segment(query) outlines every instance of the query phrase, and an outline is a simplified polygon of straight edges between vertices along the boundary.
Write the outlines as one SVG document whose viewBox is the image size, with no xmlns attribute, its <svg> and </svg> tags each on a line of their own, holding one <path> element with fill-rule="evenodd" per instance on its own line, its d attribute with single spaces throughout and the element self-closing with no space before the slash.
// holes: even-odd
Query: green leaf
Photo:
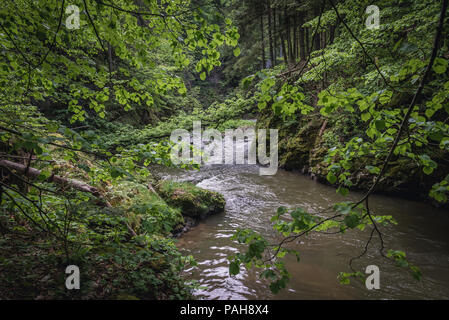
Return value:
<svg viewBox="0 0 449 320">
<path fill-rule="evenodd" d="M 346 273 L 340 272 L 337 278 L 338 279 L 339 279 L 340 284 L 345 285 L 351 284 L 350 283 L 350 281 L 349 277 L 350 277 L 349 273 Z"/>
<path fill-rule="evenodd" d="M 365 122 L 371 118 L 371 114 L 368 112 L 364 113 L 361 115 L 361 120 Z"/>
<path fill-rule="evenodd" d="M 262 278 L 263 277 L 269 279 L 276 279 L 276 274 L 273 270 L 269 269 L 266 270 L 261 273 Z"/>
<path fill-rule="evenodd" d="M 342 195 L 345 196 L 347 196 L 349 193 L 349 189 L 347 188 L 341 187 L 337 189 L 337 192 Z"/>
<path fill-rule="evenodd" d="M 434 63 L 433 67 L 432 67 L 435 73 L 440 74 L 445 73 L 447 69 L 448 65 L 448 61 L 446 59 L 440 58 L 436 58 Z"/>
<path fill-rule="evenodd" d="M 345 215 L 351 212 L 352 205 L 349 203 L 345 202 L 343 203 L 338 203 L 333 206 L 334 210 L 340 213 Z"/>
<path fill-rule="evenodd" d="M 433 115 L 434 115 L 435 111 L 434 109 L 426 109 L 425 113 L 426 117 L 430 119 Z"/>
<path fill-rule="evenodd" d="M 410 265 L 410 268 L 412 272 L 413 277 L 417 280 L 420 281 L 422 278 L 422 274 L 419 268 L 413 265 Z"/>
<path fill-rule="evenodd" d="M 247 89 L 251 83 L 254 78 L 254 76 L 250 76 L 245 78 L 244 78 L 242 82 L 242 87 L 245 89 Z"/>
<path fill-rule="evenodd" d="M 379 102 L 383 105 L 384 105 L 391 101 L 391 100 L 393 93 L 393 92 L 387 90 L 381 94 L 379 98 Z"/>
<path fill-rule="evenodd" d="M 349 228 L 354 228 L 358 225 L 360 221 L 360 217 L 356 213 L 352 213 L 352 214 L 347 215 L 344 220 L 345 225 Z"/>
<path fill-rule="evenodd" d="M 376 120 L 375 123 L 376 129 L 380 131 L 384 130 L 386 127 L 385 121 L 383 120 Z"/>
<path fill-rule="evenodd" d="M 423 167 L 423 172 L 427 175 L 429 175 L 433 173 L 434 169 L 431 167 Z"/>
<path fill-rule="evenodd" d="M 39 180 L 44 181 L 48 179 L 52 174 L 52 172 L 48 170 L 42 170 L 39 176 L 38 177 Z"/>
<path fill-rule="evenodd" d="M 365 167 L 371 174 L 379 174 L 380 172 L 380 168 L 378 167 L 373 166 L 369 165 Z"/>
<path fill-rule="evenodd" d="M 231 262 L 229 267 L 229 271 L 231 275 L 235 275 L 239 274 L 240 270 L 239 264 L 237 262 L 233 261 L 234 262 Z"/>
<path fill-rule="evenodd" d="M 233 52 L 235 57 L 238 57 L 241 53 L 241 51 L 239 47 L 236 47 Z"/>
<path fill-rule="evenodd" d="M 332 184 L 333 184 L 337 181 L 337 177 L 331 172 L 330 171 L 327 175 L 327 180 Z"/>
</svg>

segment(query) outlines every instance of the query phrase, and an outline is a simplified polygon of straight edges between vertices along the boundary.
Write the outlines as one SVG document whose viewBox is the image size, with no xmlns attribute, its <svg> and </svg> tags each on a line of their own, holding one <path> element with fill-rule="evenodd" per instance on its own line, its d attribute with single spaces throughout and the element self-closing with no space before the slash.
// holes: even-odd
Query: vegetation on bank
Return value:
<svg viewBox="0 0 449 320">
<path fill-rule="evenodd" d="M 173 236 L 183 229 L 192 212 L 199 212 L 193 219 L 199 221 L 204 213 L 215 213 L 224 209 L 224 201 L 221 195 L 190 185 L 164 181 L 159 182 L 160 186 L 176 186 L 176 192 L 184 196 L 183 202 L 166 202 L 163 197 L 172 189 L 160 188 L 161 195 L 151 187 L 157 182 L 145 167 L 135 168 L 131 176 L 123 169 L 129 159 L 112 157 L 109 162 L 117 164 L 112 168 L 108 161 L 96 159 L 92 154 L 69 154 L 52 144 L 48 144 L 34 156 L 23 153 L 22 149 L 5 157 L 0 164 L 4 173 L 2 185 L 7 181 L 11 186 L 1 194 L 11 202 L 3 201 L 0 218 L 1 238 L 0 294 L 3 299 L 53 299 L 57 298 L 98 299 L 184 299 L 189 297 L 194 284 L 189 284 L 181 273 L 186 266 L 196 264 L 191 256 L 183 257 L 176 248 Z M 9 110 L 10 116 L 16 120 L 34 118 L 30 131 L 52 141 L 67 142 L 63 134 L 46 130 L 53 123 L 40 115 L 36 108 L 31 107 L 18 112 L 16 108 Z M 65 287 L 65 267 L 71 264 L 77 265 L 81 271 L 82 284 L 80 291 L 68 291 Z M 12 133 L 3 135 L 3 148 L 11 146 L 11 142 L 28 144 L 29 140 L 17 141 Z M 18 159 L 29 159 L 33 159 L 33 167 Z M 60 125 L 58 131 L 65 132 L 71 130 Z M 47 167 L 51 163 L 51 172 Z"/>
<path fill-rule="evenodd" d="M 367 249 L 375 235 L 381 242 L 378 254 L 409 270 L 416 279 L 422 277 L 418 267 L 407 260 L 403 251 L 383 247 L 382 226 L 395 223 L 393 218 L 370 211 L 369 196 L 379 191 L 429 197 L 442 206 L 449 195 L 449 129 L 448 120 L 449 65 L 447 1 L 419 0 L 373 1 L 381 10 L 380 29 L 367 29 L 365 8 L 373 3 L 363 0 L 245 0 L 119 1 L 75 0 L 69 3 L 80 7 L 80 29 L 69 29 L 65 17 L 66 1 L 31 2 L 24 0 L 7 2 L 0 9 L 0 229 L 0 298 L 50 299 L 54 298 L 149 299 L 190 299 L 193 285 L 181 272 L 195 261 L 178 253 L 173 237 L 195 221 L 222 210 L 225 203 L 221 195 L 184 183 L 155 180 L 148 169 L 149 164 L 171 166 L 169 135 L 175 128 L 191 129 L 192 121 L 201 121 L 204 128 L 224 129 L 250 125 L 258 118 L 257 128 L 278 128 L 280 165 L 287 169 L 301 170 L 335 186 L 342 196 L 359 187 L 367 192 L 358 202 L 341 202 L 323 212 L 308 212 L 301 208 L 279 208 L 272 218 L 274 229 L 283 239 L 275 244 L 251 230 L 237 230 L 234 240 L 247 244 L 247 250 L 230 257 L 230 275 L 236 275 L 243 267 L 261 267 L 261 276 L 270 280 L 273 293 L 285 288 L 290 276 L 282 261 L 288 253 L 300 257 L 292 242 L 313 232 L 345 233 L 354 228 L 371 231 Z M 80 266 L 82 283 L 80 291 L 67 291 L 64 286 L 66 265 Z M 343 284 L 363 276 L 350 259 L 350 271 L 339 274 Z"/>
<path fill-rule="evenodd" d="M 163 181 L 158 185 L 159 194 L 172 206 L 178 208 L 184 215 L 197 220 L 201 220 L 212 214 L 223 212 L 225 207 L 225 201 L 222 195 L 211 191 L 202 189 L 190 183 L 183 182 Z"/>
<path fill-rule="evenodd" d="M 165 141 L 155 141 L 149 131 L 141 130 L 146 125 L 160 123 L 160 119 L 174 116 L 182 106 L 186 112 L 206 102 L 212 86 L 196 85 L 220 63 L 220 55 L 229 51 L 233 56 L 239 35 L 232 21 L 214 13 L 214 6 L 207 1 L 199 6 L 188 1 L 146 1 L 138 4 L 125 0 L 111 2 L 94 0 L 29 2 L 24 0 L 5 3 L 0 10 L 0 229 L 1 236 L 0 273 L 0 297 L 6 299 L 99 299 L 133 298 L 144 299 L 182 299 L 191 297 L 192 283 L 181 274 L 185 267 L 194 263 L 192 257 L 183 257 L 176 248 L 172 235 L 185 225 L 182 208 L 170 206 L 151 187 L 155 182 L 147 168 L 149 164 L 172 165 L 169 158 L 170 144 Z M 81 269 L 81 290 L 67 290 L 65 286 L 65 268 L 73 264 Z M 70 20 L 65 11 L 69 4 L 79 7 L 79 29 L 69 28 Z M 185 193 L 194 192 L 196 197 L 199 190 L 189 186 Z M 171 126 L 162 127 L 161 132 L 165 135 Z"/>
</svg>

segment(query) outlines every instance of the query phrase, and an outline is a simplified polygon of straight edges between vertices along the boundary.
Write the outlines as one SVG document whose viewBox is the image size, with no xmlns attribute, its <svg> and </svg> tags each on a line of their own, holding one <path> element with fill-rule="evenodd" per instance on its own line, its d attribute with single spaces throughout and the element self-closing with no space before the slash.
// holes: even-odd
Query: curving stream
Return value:
<svg viewBox="0 0 449 320">
<path fill-rule="evenodd" d="M 251 228 L 273 239 L 274 233 L 269 220 L 279 206 L 300 207 L 312 211 L 324 209 L 336 202 L 348 200 L 337 194 L 334 188 L 323 185 L 297 173 L 279 170 L 275 176 L 259 176 L 257 166 L 242 165 L 236 166 L 215 165 L 203 167 L 200 171 L 165 170 L 161 176 L 180 181 L 190 181 L 201 187 L 222 193 L 226 199 L 226 209 L 224 213 L 213 216 L 192 229 L 180 238 L 177 246 L 186 254 L 193 254 L 199 265 L 188 270 L 189 278 L 198 280 L 203 289 L 195 291 L 197 298 L 210 299 L 449 299 L 449 214 L 425 204 L 396 198 L 376 195 L 372 197 L 370 205 L 373 213 L 381 215 L 392 215 L 399 224 L 393 227 L 382 227 L 386 248 L 405 251 L 410 262 L 420 267 L 424 278 L 419 282 L 403 269 L 399 269 L 379 256 L 376 248 L 371 249 L 365 257 L 355 262 L 355 266 L 365 271 L 366 265 L 375 264 L 379 265 L 381 290 L 368 291 L 363 284 L 354 281 L 349 285 L 341 285 L 336 278 L 339 271 L 349 272 L 348 259 L 361 253 L 370 231 L 352 230 L 343 235 L 312 234 L 295 246 L 302 252 L 300 264 L 292 256 L 287 265 L 292 277 L 287 288 L 276 295 L 270 293 L 267 282 L 259 278 L 256 270 L 242 270 L 237 277 L 229 277 L 227 256 L 237 251 L 240 245 L 230 239 L 237 228 Z M 361 195 L 352 191 L 349 197 L 352 201 L 359 199 Z M 373 244 L 378 245 L 377 239 Z"/>
</svg>

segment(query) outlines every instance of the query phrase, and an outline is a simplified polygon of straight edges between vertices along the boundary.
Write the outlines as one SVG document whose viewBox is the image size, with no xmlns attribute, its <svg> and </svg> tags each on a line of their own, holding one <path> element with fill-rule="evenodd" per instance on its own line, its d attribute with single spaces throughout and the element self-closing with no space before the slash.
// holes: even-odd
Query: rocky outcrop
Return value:
<svg viewBox="0 0 449 320">
<path fill-rule="evenodd" d="M 179 209 L 185 220 L 184 228 L 179 231 L 185 232 L 200 221 L 213 214 L 224 211 L 225 205 L 226 203 L 224 197 L 219 193 L 203 189 L 187 182 L 177 182 L 167 180 L 160 182 L 157 186 L 157 193 L 172 207 Z"/>
<path fill-rule="evenodd" d="M 310 121 L 300 128 L 293 137 L 289 135 L 285 136 L 282 140 L 279 141 L 280 157 L 280 167 L 289 170 L 293 170 L 293 169 L 306 171 L 310 166 L 309 159 L 310 161 L 311 155 L 315 147 L 315 142 L 319 133 L 320 128 L 323 124 L 319 121 Z"/>
<path fill-rule="evenodd" d="M 355 133 L 351 131 L 352 125 L 348 124 L 348 130 L 345 123 L 328 122 L 324 119 L 308 116 L 298 120 L 284 123 L 272 115 L 263 115 L 258 127 L 279 127 L 279 167 L 288 170 L 296 170 L 308 175 L 322 183 L 329 184 L 326 178 L 328 171 L 328 164 L 324 162 L 330 147 L 334 146 L 334 141 L 343 142 Z M 376 192 L 416 199 L 429 200 L 428 193 L 434 183 L 442 180 L 447 174 L 447 164 L 441 162 L 434 174 L 430 176 L 424 174 L 421 167 L 415 162 L 408 159 L 397 159 L 390 163 L 384 176 L 376 188 Z M 372 185 L 374 176 L 362 170 L 354 170 L 349 177 L 353 184 L 351 190 L 368 190 Z M 362 159 L 355 159 L 354 168 L 363 167 Z M 442 159 L 448 156 L 438 155 Z"/>
</svg>

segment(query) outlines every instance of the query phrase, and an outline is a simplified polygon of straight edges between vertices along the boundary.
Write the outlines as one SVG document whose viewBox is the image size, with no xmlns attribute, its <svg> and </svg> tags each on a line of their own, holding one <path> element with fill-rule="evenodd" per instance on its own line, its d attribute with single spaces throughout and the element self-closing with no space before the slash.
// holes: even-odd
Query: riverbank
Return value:
<svg viewBox="0 0 449 320">
<path fill-rule="evenodd" d="M 362 158 L 354 160 L 359 164 L 352 164 L 347 180 L 351 182 L 349 186 L 341 184 L 330 183 L 328 177 L 331 167 L 327 160 L 334 149 L 343 144 L 352 133 L 348 131 L 346 134 L 338 133 L 345 126 L 341 121 L 331 120 L 316 115 L 306 116 L 287 125 L 279 118 L 270 113 L 262 113 L 257 123 L 257 128 L 279 128 L 279 167 L 286 170 L 300 172 L 321 183 L 328 185 L 333 185 L 337 188 L 341 186 L 345 187 L 352 191 L 367 191 L 373 184 L 375 177 L 372 173 L 366 171 L 365 167 L 379 166 L 381 159 L 367 161 Z M 418 162 L 407 159 L 398 159 L 391 161 L 387 168 L 385 175 L 376 187 L 375 193 L 415 200 L 418 199 L 439 208 L 449 210 L 449 204 L 439 202 L 429 196 L 429 192 L 435 184 L 445 179 L 449 179 L 449 166 L 445 163 L 443 153 L 437 167 L 431 176 L 424 173 L 422 167 Z"/>
</svg>

